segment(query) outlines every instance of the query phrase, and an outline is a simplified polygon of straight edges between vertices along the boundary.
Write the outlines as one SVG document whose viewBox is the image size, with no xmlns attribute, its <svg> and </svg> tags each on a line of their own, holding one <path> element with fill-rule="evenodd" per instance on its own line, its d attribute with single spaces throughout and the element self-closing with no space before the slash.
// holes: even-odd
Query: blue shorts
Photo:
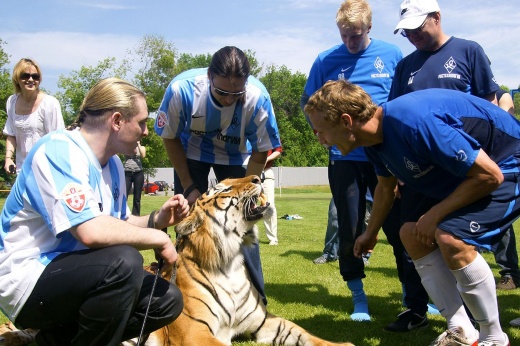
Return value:
<svg viewBox="0 0 520 346">
<path fill-rule="evenodd" d="M 520 208 L 519 173 L 506 173 L 504 177 L 504 182 L 494 191 L 489 195 L 448 215 L 438 226 L 438 228 L 459 238 L 467 243 L 491 251 L 491 246 L 500 240 L 502 235 L 520 215 Z M 405 186 L 400 187 L 402 214 L 404 222 L 415 222 L 432 207 L 440 202 L 440 200 L 428 197 Z"/>
</svg>

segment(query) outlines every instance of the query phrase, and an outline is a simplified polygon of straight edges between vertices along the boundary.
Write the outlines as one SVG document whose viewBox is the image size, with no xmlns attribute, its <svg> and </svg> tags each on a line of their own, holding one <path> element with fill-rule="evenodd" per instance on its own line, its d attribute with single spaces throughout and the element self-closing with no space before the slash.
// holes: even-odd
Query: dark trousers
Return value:
<svg viewBox="0 0 520 346">
<path fill-rule="evenodd" d="M 140 205 L 142 191 L 144 184 L 144 173 L 141 169 L 140 171 L 134 171 L 136 172 L 129 171 L 125 171 L 126 189 L 127 195 L 128 197 L 133 183 L 134 188 L 133 191 L 133 200 L 132 215 L 140 216 L 141 203 Z"/>
<path fill-rule="evenodd" d="M 246 170 L 243 166 L 221 165 L 213 164 L 187 159 L 188 167 L 193 182 L 199 186 L 199 190 L 202 194 L 208 190 L 208 177 L 212 167 L 218 182 L 227 178 L 240 178 L 245 176 Z M 249 273 L 250 277 L 252 283 L 259 293 L 265 304 L 268 304 L 264 290 L 264 281 L 260 256 L 259 244 L 253 244 L 255 245 L 242 247 L 245 265 Z M 176 193 L 182 193 L 184 189 L 176 172 L 174 170 L 174 189 Z"/>
<path fill-rule="evenodd" d="M 345 281 L 365 277 L 363 260 L 354 256 L 353 249 L 356 239 L 365 229 L 364 219 L 366 208 L 366 193 L 368 189 L 373 196 L 378 181 L 372 164 L 368 162 L 341 160 L 330 162 L 328 168 L 329 182 L 338 216 L 339 257 L 340 273 Z M 382 228 L 393 250 L 399 279 L 405 288 L 405 302 L 407 306 L 422 315 L 427 311 L 428 296 L 421 283 L 420 278 L 400 239 L 399 232 L 401 225 L 400 205 L 401 201 L 396 199 L 392 209 L 385 221 Z"/>
<path fill-rule="evenodd" d="M 365 231 L 366 195 L 369 190 L 373 196 L 377 178 L 372 164 L 368 162 L 358 161 L 339 160 L 330 162 L 328 169 L 329 182 L 337 212 L 339 247 L 338 251 L 340 268 L 340 273 L 345 281 L 365 277 L 363 260 L 354 256 L 353 250 L 356 239 Z M 401 261 L 403 247 L 399 237 L 399 230 L 400 226 L 398 217 L 390 217 L 384 222 L 383 229 L 389 242 L 393 247 L 399 274 L 402 268 Z"/>
<path fill-rule="evenodd" d="M 118 345 L 123 341 L 139 336 L 155 275 L 143 270 L 143 259 L 140 253 L 132 247 L 122 245 L 98 249 L 83 250 L 60 255 L 50 262 L 42 274 L 29 298 L 16 319 L 15 325 L 20 328 L 38 328 L 50 345 L 73 345 L 98 346 Z M 174 321 L 182 311 L 183 305 L 182 295 L 177 287 L 163 279 L 159 278 L 156 285 L 146 324 L 145 333 L 149 333 Z"/>
<path fill-rule="evenodd" d="M 520 283 L 520 274 L 518 258 L 518 254 L 516 246 L 516 240 L 514 230 L 512 225 L 504 234 L 498 243 L 492 247 L 492 251 L 494 255 L 496 263 L 501 269 L 498 273 L 503 277 L 510 277 L 514 280 L 515 284 Z"/>
</svg>

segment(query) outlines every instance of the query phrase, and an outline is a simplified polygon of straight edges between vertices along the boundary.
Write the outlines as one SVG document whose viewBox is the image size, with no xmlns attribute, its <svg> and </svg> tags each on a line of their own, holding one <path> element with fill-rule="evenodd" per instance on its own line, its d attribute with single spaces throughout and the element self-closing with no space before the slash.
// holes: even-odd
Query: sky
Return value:
<svg viewBox="0 0 520 346">
<path fill-rule="evenodd" d="M 1 47 L 10 57 L 10 70 L 19 59 L 26 57 L 35 59 L 40 65 L 43 77 L 41 86 L 52 93 L 58 91 L 57 82 L 60 75 L 66 76 L 84 66 L 94 66 L 106 58 L 115 57 L 119 63 L 147 35 L 161 36 L 168 42 L 172 43 L 179 53 L 212 54 L 223 46 L 231 45 L 254 51 L 257 59 L 264 64 L 284 65 L 292 71 L 307 74 L 317 54 L 341 42 L 334 18 L 342 0 L 138 0 L 5 0 L 0 11 L 0 38 L 5 44 Z M 474 0 L 438 0 L 441 10 L 443 30 L 446 34 L 475 41 L 481 45 L 492 62 L 491 66 L 498 84 L 514 89 L 520 86 L 520 44 L 515 38 L 520 37 L 520 12 L 518 2 L 509 0 L 494 1 Z M 392 34 L 397 23 L 401 0 L 371 0 L 373 27 L 370 33 L 371 38 L 383 40 L 396 45 L 407 55 L 415 49 L 403 36 Z"/>
</svg>

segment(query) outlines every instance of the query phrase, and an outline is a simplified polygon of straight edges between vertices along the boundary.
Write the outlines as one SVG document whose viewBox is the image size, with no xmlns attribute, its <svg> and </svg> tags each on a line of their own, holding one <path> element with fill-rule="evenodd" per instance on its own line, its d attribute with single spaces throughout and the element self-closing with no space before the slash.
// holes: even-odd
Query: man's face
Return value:
<svg viewBox="0 0 520 346">
<path fill-rule="evenodd" d="M 247 78 L 234 78 L 222 77 L 217 75 L 213 75 L 209 74 L 208 76 L 210 80 L 211 88 L 211 92 L 213 96 L 222 106 L 227 107 L 232 106 L 239 98 L 245 97 Z"/>
<path fill-rule="evenodd" d="M 352 132 L 349 128 L 350 127 L 343 118 L 337 123 L 325 120 L 322 114 L 313 112 L 309 114 L 309 119 L 321 145 L 328 147 L 335 145 L 340 150 L 342 155 L 345 155 L 349 153 L 358 146 L 355 143 L 355 138 Z"/>
<path fill-rule="evenodd" d="M 136 104 L 138 109 L 137 113 L 133 117 L 128 120 L 121 120 L 121 129 L 119 134 L 119 138 L 122 147 L 120 153 L 128 155 L 134 155 L 136 152 L 137 142 L 149 134 L 148 133 L 147 123 L 148 115 L 146 101 L 144 97 L 139 96 L 136 100 Z"/>
<path fill-rule="evenodd" d="M 403 30 L 402 35 L 406 37 L 412 45 L 413 44 L 418 50 L 427 51 L 432 51 L 438 48 L 436 44 L 435 33 L 436 35 L 436 28 L 434 18 L 428 15 L 425 20 L 420 27 L 410 30 Z"/>
<path fill-rule="evenodd" d="M 338 27 L 341 38 L 346 47 L 351 54 L 356 54 L 366 49 L 369 43 L 369 39 L 368 34 L 371 27 L 364 29 L 360 26 L 357 27 L 343 28 L 341 24 L 338 24 Z"/>
</svg>

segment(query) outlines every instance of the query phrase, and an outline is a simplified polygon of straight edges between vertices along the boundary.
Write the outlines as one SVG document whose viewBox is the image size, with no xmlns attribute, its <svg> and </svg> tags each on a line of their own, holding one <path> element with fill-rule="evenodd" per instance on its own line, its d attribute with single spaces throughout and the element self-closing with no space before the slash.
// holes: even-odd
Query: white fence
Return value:
<svg viewBox="0 0 520 346">
<path fill-rule="evenodd" d="M 302 186 L 315 185 L 328 185 L 328 175 L 327 167 L 272 167 L 275 174 L 276 187 Z M 174 177 L 173 172 L 173 168 L 158 168 L 154 176 L 146 177 L 148 181 L 166 181 L 171 186 L 173 186 Z M 215 180 L 215 177 L 212 170 L 209 177 L 209 181 Z"/>
</svg>

